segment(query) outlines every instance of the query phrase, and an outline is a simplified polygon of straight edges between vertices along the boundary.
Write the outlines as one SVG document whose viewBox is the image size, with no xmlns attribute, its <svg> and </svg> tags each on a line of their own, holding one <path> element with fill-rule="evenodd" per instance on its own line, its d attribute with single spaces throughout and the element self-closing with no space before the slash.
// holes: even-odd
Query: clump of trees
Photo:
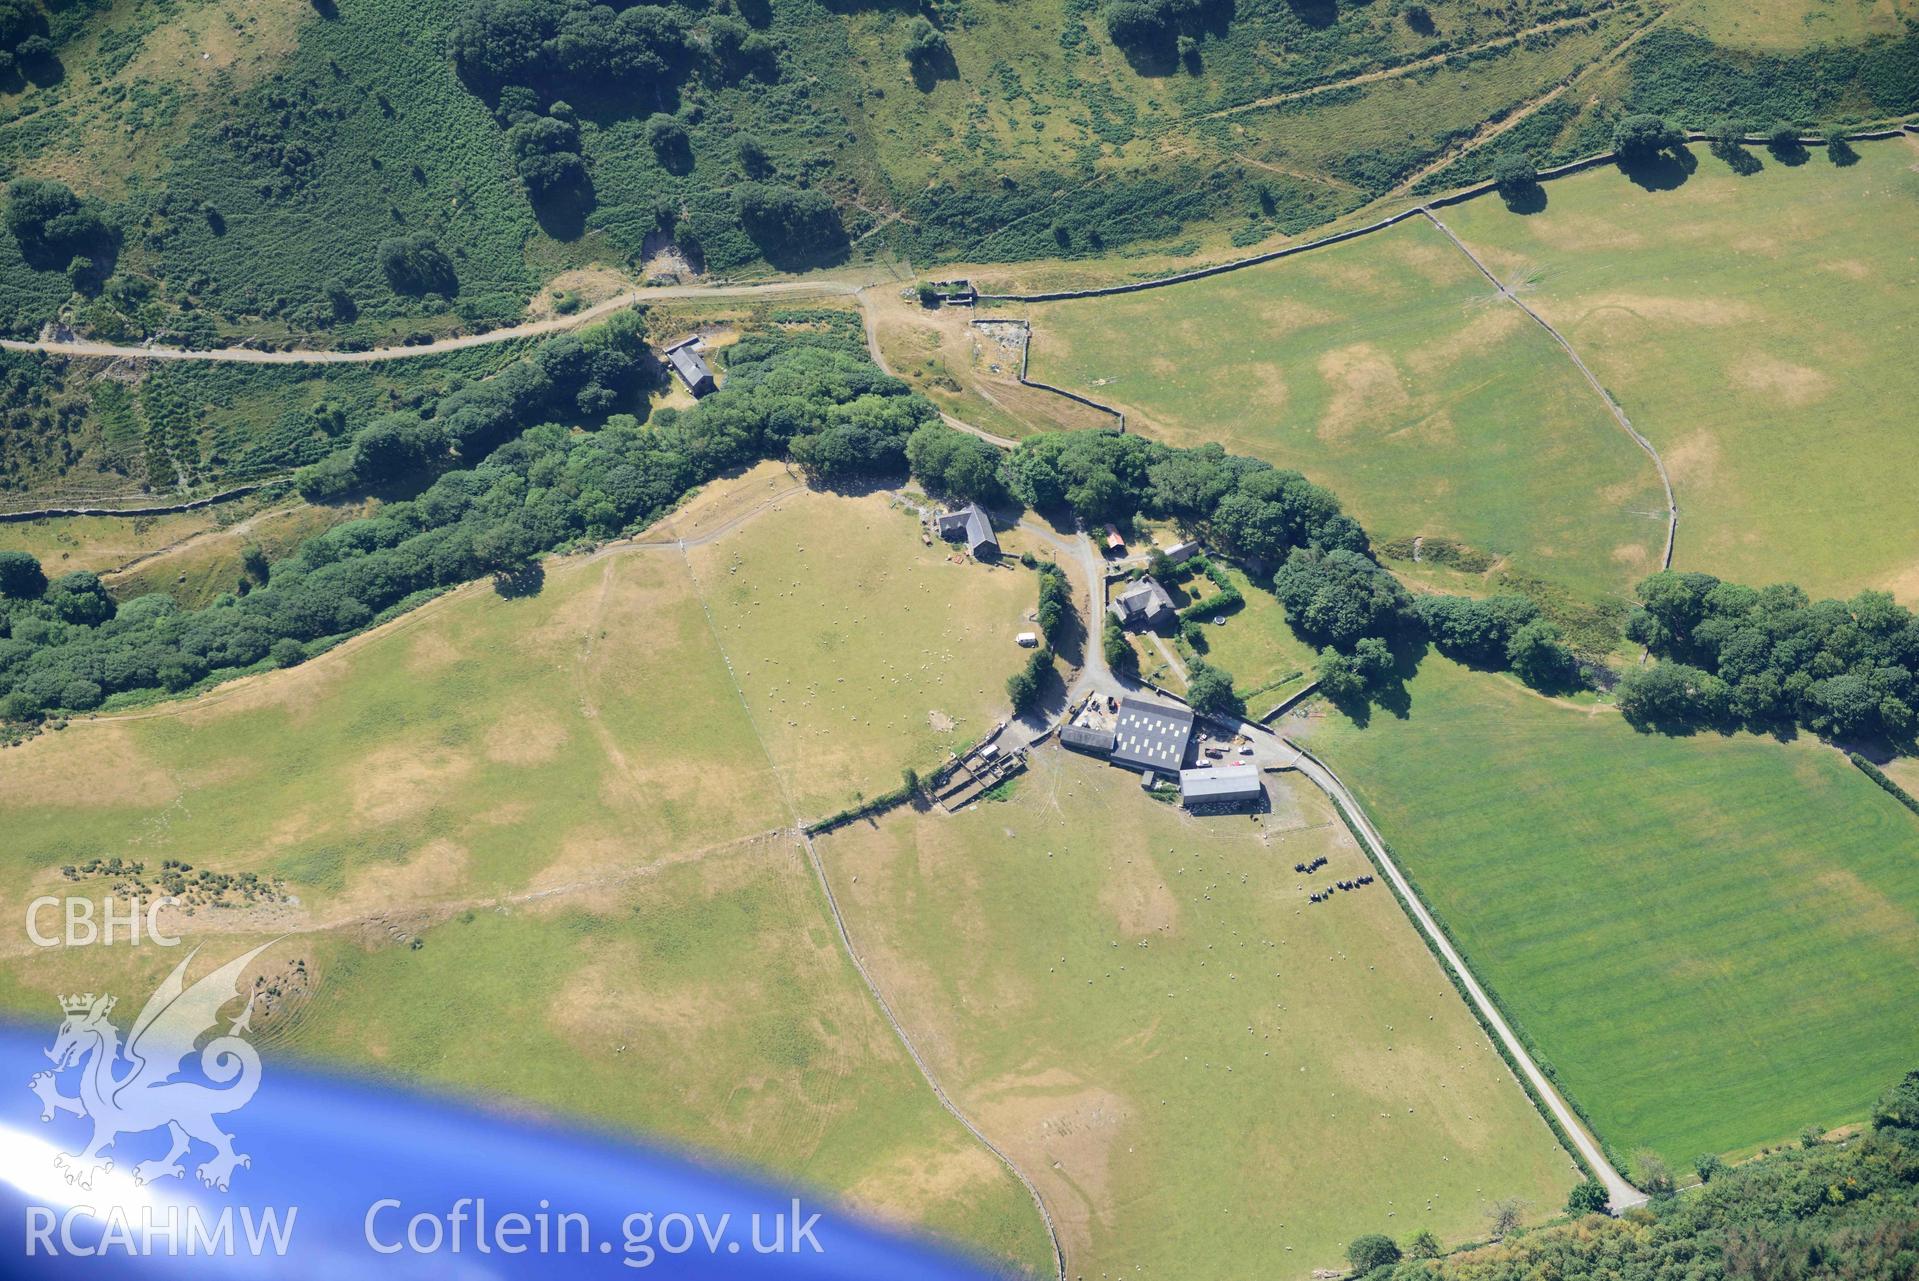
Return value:
<svg viewBox="0 0 1919 1281">
<path fill-rule="evenodd" d="M 384 239 L 377 247 L 377 259 L 390 285 L 396 293 L 411 295 L 437 294 L 449 298 L 458 293 L 458 281 L 452 261 L 431 236 L 420 233 Z"/>
<path fill-rule="evenodd" d="M 821 190 L 764 182 L 743 183 L 736 190 L 744 230 L 769 261 L 777 265 L 798 265 L 821 262 L 843 256 L 847 247 L 847 236 L 838 212 L 831 200 Z"/>
<path fill-rule="evenodd" d="M 56 181 L 21 178 L 9 183 L 5 225 L 18 242 L 29 264 L 41 268 L 62 269 L 83 258 L 90 262 L 111 257 L 116 231 L 97 202 L 83 201 L 68 186 Z"/>
<path fill-rule="evenodd" d="M 1887 593 L 1863 592 L 1848 601 L 1814 600 L 1790 583 L 1755 589 L 1701 573 L 1666 571 L 1642 581 L 1636 591 L 1641 606 L 1628 621 L 1627 635 L 1665 660 L 1627 673 L 1617 690 L 1620 709 L 1636 724 L 1673 727 L 1742 725 L 1762 731 L 1779 731 L 1797 725 L 1832 739 L 1909 745 L 1918 726 L 1919 620 Z"/>
<path fill-rule="evenodd" d="M 1182 36 L 1193 38 L 1210 26 L 1222 25 L 1230 16 L 1233 7 L 1224 0 L 1111 0 L 1102 11 L 1107 31 L 1114 44 L 1142 69 L 1169 66 L 1181 55 L 1178 42 Z"/>
<path fill-rule="evenodd" d="M 1572 679 L 1577 669 L 1577 659 L 1554 623 L 1541 617 L 1538 605 L 1524 596 L 1502 594 L 1482 599 L 1443 595 L 1421 596 L 1414 605 L 1428 638 L 1445 655 L 1473 667 L 1512 670 L 1529 684 L 1542 689 L 1559 688 Z"/>
<path fill-rule="evenodd" d="M 1615 127 L 1612 140 L 1614 152 L 1621 163 L 1628 166 L 1648 164 L 1684 146 L 1684 134 L 1661 117 L 1650 114 L 1635 114 L 1623 118 Z"/>
<path fill-rule="evenodd" d="M 462 77 L 475 88 L 490 94 L 512 84 L 550 90 L 618 91 L 624 97 L 650 103 L 662 100 L 691 67 L 693 51 L 685 17 L 678 9 L 640 4 L 617 10 L 605 5 L 573 4 L 560 0 L 481 0 L 467 9 L 450 32 L 449 48 Z"/>
<path fill-rule="evenodd" d="M 920 427 L 907 441 L 906 450 L 910 471 L 932 492 L 952 499 L 990 503 L 1005 495 L 1000 479 L 1002 452 L 990 443 L 973 435 L 951 428 L 937 420 Z"/>
<path fill-rule="evenodd" d="M 1351 650 L 1362 638 L 1391 636 L 1403 632 L 1415 616 L 1410 598 L 1396 577 L 1365 555 L 1343 548 L 1325 551 L 1309 547 L 1293 551 L 1273 579 L 1273 591 L 1284 606 L 1294 628 L 1309 639 L 1325 642 L 1341 650 Z"/>
</svg>

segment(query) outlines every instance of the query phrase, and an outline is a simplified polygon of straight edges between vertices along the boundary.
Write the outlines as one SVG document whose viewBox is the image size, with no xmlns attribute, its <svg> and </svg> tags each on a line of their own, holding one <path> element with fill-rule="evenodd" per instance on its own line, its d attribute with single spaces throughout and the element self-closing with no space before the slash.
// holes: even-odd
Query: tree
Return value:
<svg viewBox="0 0 1919 1281">
<path fill-rule="evenodd" d="M 675 116 L 661 112 L 650 115 L 644 128 L 648 145 L 662 164 L 670 169 L 683 164 L 691 157 L 690 136 L 684 124 Z"/>
<path fill-rule="evenodd" d="M 1506 656 L 1509 668 L 1527 684 L 1535 688 L 1548 689 L 1557 687 L 1569 680 L 1576 667 L 1576 660 L 1572 652 L 1562 641 L 1557 626 L 1544 619 L 1536 619 L 1515 631 L 1508 643 Z"/>
<path fill-rule="evenodd" d="M 1367 690 L 1367 683 L 1354 658 L 1329 646 L 1321 649 L 1315 668 L 1315 678 L 1319 692 L 1336 704 L 1354 703 L 1363 698 Z"/>
<path fill-rule="evenodd" d="M 1827 156 L 1833 165 L 1843 167 L 1857 162 L 1858 152 L 1845 137 L 1842 131 L 1835 127 L 1828 127 L 1825 131 Z"/>
<path fill-rule="evenodd" d="M 451 297 L 457 292 L 457 280 L 452 262 L 432 237 L 424 234 L 414 234 L 381 241 L 377 251 L 379 264 L 395 292 L 415 296 L 430 293 Z"/>
<path fill-rule="evenodd" d="M 1569 1194 L 1566 1209 L 1568 1214 L 1578 1218 L 1588 1214 L 1607 1212 L 1609 1198 L 1604 1185 L 1596 1178 L 1589 1177 L 1574 1187 Z"/>
<path fill-rule="evenodd" d="M 902 789 L 909 797 L 919 793 L 921 780 L 916 770 L 910 767 L 904 767 L 902 771 Z"/>
<path fill-rule="evenodd" d="M 1723 1160 L 1715 1153 L 1706 1153 L 1695 1158 L 1694 1168 L 1702 1184 L 1711 1182 L 1715 1175 L 1725 1168 Z"/>
<path fill-rule="evenodd" d="M 1189 704 L 1199 713 L 1238 718 L 1243 712 L 1243 702 L 1235 692 L 1231 673 L 1196 659 L 1189 667 L 1187 694 Z"/>
<path fill-rule="evenodd" d="M 762 143 L 752 135 L 743 133 L 737 136 L 735 144 L 736 154 L 742 170 L 749 178 L 761 179 L 771 172 L 772 162 Z"/>
<path fill-rule="evenodd" d="M 1441 1243 L 1430 1230 L 1421 1229 L 1412 1236 L 1407 1243 L 1406 1254 L 1413 1259 L 1431 1259 L 1439 1257 L 1441 1250 Z"/>
<path fill-rule="evenodd" d="M 1637 114 L 1623 118 L 1615 128 L 1613 136 L 1613 148 L 1618 160 L 1628 165 L 1650 163 L 1667 151 L 1682 147 L 1685 137 L 1661 117 L 1650 114 Z"/>
<path fill-rule="evenodd" d="M 1643 1149 L 1633 1156 L 1632 1165 L 1638 1186 L 1650 1196 L 1663 1199 L 1673 1196 L 1675 1191 L 1675 1181 L 1669 1167 L 1659 1155 L 1649 1149 Z"/>
<path fill-rule="evenodd" d="M 30 554 L 19 551 L 0 551 L 0 597 L 24 600 L 38 599 L 44 593 L 48 581 L 38 560 Z"/>
<path fill-rule="evenodd" d="M 1402 11 L 1402 17 L 1408 27 L 1423 35 L 1433 35 L 1437 29 L 1428 6 L 1421 3 L 1414 3 L 1406 6 Z"/>
<path fill-rule="evenodd" d="M 1656 114 L 1642 113 L 1625 117 L 1615 127 L 1612 141 L 1616 155 L 1620 160 L 1631 163 L 1649 162 L 1666 153 L 1678 151 L 1687 142 L 1684 132 Z"/>
<path fill-rule="evenodd" d="M 1767 146 L 1774 156 L 1784 160 L 1792 159 L 1801 155 L 1804 149 L 1801 143 L 1798 128 L 1786 123 L 1781 123 L 1774 126 L 1768 134 Z"/>
<path fill-rule="evenodd" d="M 744 230 L 771 260 L 813 260 L 844 252 L 847 234 L 830 199 L 817 190 L 750 181 L 736 189 Z"/>
<path fill-rule="evenodd" d="M 1526 1203 L 1519 1198 L 1504 1198 L 1493 1203 L 1487 1208 L 1486 1215 L 1491 1234 L 1496 1238 L 1503 1238 L 1513 1232 L 1523 1221 Z"/>
<path fill-rule="evenodd" d="M 69 573 L 54 581 L 46 590 L 44 598 L 60 619 L 66 622 L 86 626 L 95 626 L 115 616 L 116 604 L 96 573 L 80 569 Z"/>
<path fill-rule="evenodd" d="M 1102 653 L 1109 668 L 1115 673 L 1130 676 L 1137 676 L 1137 653 L 1129 641 L 1123 628 L 1109 613 L 1105 618 L 1102 636 Z"/>
<path fill-rule="evenodd" d="M 1493 179 L 1500 193 L 1510 202 L 1522 199 L 1532 194 L 1539 186 L 1538 170 L 1530 158 L 1520 153 L 1506 153 L 1497 159 L 1493 168 Z"/>
<path fill-rule="evenodd" d="M 1905 1074 L 1901 1081 L 1886 1091 L 1879 1099 L 1872 1110 L 1871 1123 L 1876 1132 L 1919 1138 L 1919 1069 Z"/>
<path fill-rule="evenodd" d="M 1355 1275 L 1363 1276 L 1381 1267 L 1389 1267 L 1398 1263 L 1401 1258 L 1401 1251 L 1395 1242 L 1383 1234 L 1365 1234 L 1352 1240 L 1347 1247 L 1346 1256 Z"/>
<path fill-rule="evenodd" d="M 909 23 L 905 51 L 906 58 L 916 66 L 924 67 L 933 65 L 946 59 L 950 54 L 946 36 L 923 15 L 918 15 Z"/>
</svg>

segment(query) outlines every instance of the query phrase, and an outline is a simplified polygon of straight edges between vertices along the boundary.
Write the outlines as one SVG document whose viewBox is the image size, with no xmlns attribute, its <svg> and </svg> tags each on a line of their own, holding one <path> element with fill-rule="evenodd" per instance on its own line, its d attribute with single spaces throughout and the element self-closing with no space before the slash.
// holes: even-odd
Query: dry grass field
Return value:
<svg viewBox="0 0 1919 1281">
<path fill-rule="evenodd" d="M 1681 511 L 1676 565 L 1750 583 L 1797 582 L 1816 596 L 1890 589 L 1908 604 L 1919 601 L 1919 509 L 1911 501 L 1911 477 L 1919 474 L 1919 436 L 1910 430 L 1911 405 L 1919 391 L 1919 365 L 1910 358 L 1913 316 L 1919 305 L 1919 141 L 1905 139 L 1858 145 L 1859 162 L 1837 168 L 1820 152 L 1790 166 L 1755 148 L 1765 167 L 1751 177 L 1736 176 L 1701 145 L 1695 170 L 1673 190 L 1643 190 L 1610 167 L 1549 184 L 1547 207 L 1520 217 L 1487 199 L 1447 212 L 1448 222 L 1571 340 L 1668 462 Z"/>
<path fill-rule="evenodd" d="M 1320 794 L 1291 776 L 1267 776 L 1271 813 L 1199 820 L 1141 795 L 1135 775 L 1045 748 L 1005 802 L 982 802 L 956 815 L 898 813 L 835 833 L 818 843 L 843 911 L 875 977 L 950 1094 L 1036 1180 L 1063 1235 L 1069 1275 L 1297 1276 L 1339 1262 L 1346 1239 L 1375 1228 L 1403 1238 L 1424 1227 L 1451 1241 L 1480 1234 L 1488 1202 L 1517 1195 L 1536 1217 L 1556 1211 L 1573 1179 L 1573 1169 L 1388 892 L 1379 884 L 1309 907 L 1304 886 L 1365 872 L 1365 860 Z M 1324 853 L 1331 864 L 1309 879 L 1290 870 Z"/>
<path fill-rule="evenodd" d="M 842 954 L 811 871 L 794 839 L 788 792 L 826 791 L 826 776 L 794 754 L 775 769 L 729 672 L 691 572 L 673 537 L 730 530 L 701 556 L 784 545 L 797 526 L 826 535 L 840 519 L 890 522 L 864 546 L 911 562 L 922 550 L 913 523 L 874 500 L 791 494 L 791 478 L 775 467 L 711 486 L 642 543 L 551 563 L 539 594 L 510 600 L 477 583 L 294 669 L 232 683 L 194 701 L 76 723 L 7 751 L 0 773 L 0 909 L 16 920 L 38 893 L 107 893 L 109 878 L 66 879 L 59 869 L 99 855 L 143 862 L 152 878 L 165 858 L 272 882 L 285 899 L 167 911 L 186 939 L 236 953 L 248 940 L 286 934 L 282 963 L 305 962 L 292 1000 L 259 1023 L 270 1049 L 511 1101 L 708 1153 L 966 1245 L 1022 1270 L 1045 1271 L 1051 1252 L 1032 1202 L 1006 1169 L 940 1110 Z M 0 1007 L 38 1012 L 60 990 L 149 985 L 172 956 L 158 949 L 36 950 L 12 936 L 0 968 Z M 948 619 L 1030 600 L 1030 574 L 948 566 L 929 551 L 924 565 L 896 578 L 856 560 L 848 586 L 867 585 L 859 611 L 907 605 L 883 589 L 951 571 L 912 633 L 944 654 L 973 635 Z M 845 620 L 837 600 L 830 615 L 749 661 L 814 674 L 817 637 Z M 829 763 L 850 788 L 860 767 L 921 740 L 893 724 Z M 862 718 L 893 707 L 901 689 L 891 682 L 861 693 Z M 970 724 L 985 709 L 938 692 Z M 777 640 L 744 624 L 745 641 Z"/>
<path fill-rule="evenodd" d="M 1412 223 L 1348 244 L 1228 275 L 1134 295 L 1034 306 L 1031 375 L 1122 406 L 1136 429 L 1184 446 L 1210 441 L 1299 470 L 1335 491 L 1378 541 L 1421 535 L 1455 539 L 1587 595 L 1618 593 L 1657 566 L 1663 540 L 1663 503 L 1651 463 L 1609 418 L 1599 400 L 1543 332 L 1495 294 L 1463 255 L 1429 225 Z"/>
</svg>

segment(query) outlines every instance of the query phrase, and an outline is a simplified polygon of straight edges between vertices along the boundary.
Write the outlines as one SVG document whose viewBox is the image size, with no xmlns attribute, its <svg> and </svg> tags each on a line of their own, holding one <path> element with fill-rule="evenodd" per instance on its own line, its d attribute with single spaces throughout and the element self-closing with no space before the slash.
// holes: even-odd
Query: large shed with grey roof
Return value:
<svg viewBox="0 0 1919 1281">
<path fill-rule="evenodd" d="M 1180 788 L 1182 804 L 1189 808 L 1208 806 L 1239 806 L 1257 803 L 1264 795 L 1257 767 L 1249 763 L 1187 769 L 1180 771 Z"/>
<path fill-rule="evenodd" d="M 1181 769 L 1185 763 L 1194 727 L 1194 714 L 1188 708 L 1169 706 L 1129 697 L 1120 701 L 1114 733 L 1115 745 L 1109 759 L 1116 764 L 1142 770 L 1156 770 L 1171 774 Z"/>
</svg>

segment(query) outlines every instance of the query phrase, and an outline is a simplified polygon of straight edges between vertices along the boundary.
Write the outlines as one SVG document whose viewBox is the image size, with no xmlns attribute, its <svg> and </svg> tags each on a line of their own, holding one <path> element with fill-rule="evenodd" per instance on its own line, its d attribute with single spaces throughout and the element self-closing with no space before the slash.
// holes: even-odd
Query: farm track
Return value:
<svg viewBox="0 0 1919 1281">
<path fill-rule="evenodd" d="M 788 815 L 795 821 L 791 832 L 803 846 L 844 951 L 880 1013 L 937 1101 L 968 1133 L 1002 1163 L 1027 1191 L 1041 1218 L 1054 1253 L 1057 1281 L 1066 1281 L 1066 1264 L 1058 1231 L 1049 1210 L 1032 1179 L 953 1102 L 901 1022 L 865 964 L 833 892 L 829 878 L 787 782 L 752 713 L 751 707 L 735 676 L 705 593 L 686 554 L 691 543 L 675 542 L 685 563 L 715 649 L 720 655 L 743 714 L 765 758 Z M 769 499 L 731 524 L 770 506 L 778 499 Z M 725 531 L 725 526 L 709 532 L 713 536 Z"/>
<path fill-rule="evenodd" d="M 1217 120 L 1340 91 L 1405 77 L 1442 66 L 1454 58 L 1515 45 L 1529 37 L 1585 24 L 1589 19 L 1612 13 L 1619 5 L 1607 4 L 1576 16 L 1548 21 L 1502 36 L 1358 75 L 1280 93 L 1235 106 L 1183 118 L 1173 123 L 1184 124 L 1196 120 Z"/>
<path fill-rule="evenodd" d="M 268 351 L 242 347 L 199 349 L 108 344 L 96 342 L 0 339 L 0 349 L 98 358 L 209 361 L 254 364 L 359 364 L 420 357 L 568 331 L 634 305 L 657 300 L 738 297 L 829 297 L 854 295 L 865 285 L 851 281 L 794 279 L 755 284 L 723 284 L 645 287 L 628 290 L 576 313 L 473 334 L 440 339 L 421 345 L 373 348 L 363 351 L 317 350 Z"/>
</svg>

